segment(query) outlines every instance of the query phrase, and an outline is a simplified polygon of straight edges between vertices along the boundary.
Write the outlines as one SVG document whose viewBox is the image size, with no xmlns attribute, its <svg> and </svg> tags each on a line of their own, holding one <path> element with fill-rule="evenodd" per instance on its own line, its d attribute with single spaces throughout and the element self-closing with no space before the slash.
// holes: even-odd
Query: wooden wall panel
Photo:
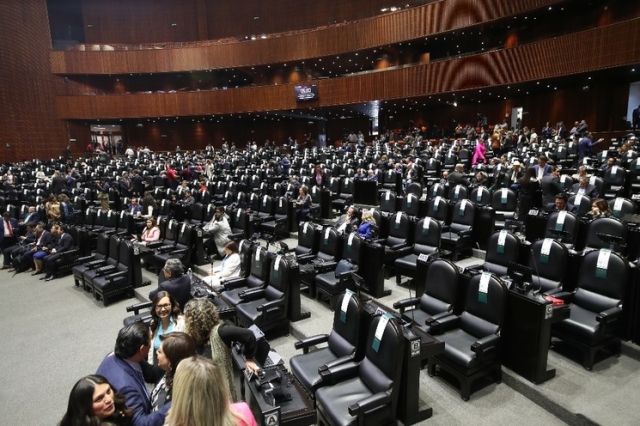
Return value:
<svg viewBox="0 0 640 426">
<path fill-rule="evenodd" d="M 427 95 L 496 86 L 600 70 L 640 62 L 640 18 L 622 23 L 495 52 L 388 71 L 318 81 L 319 100 L 305 106 L 329 106 Z M 132 102 L 136 103 L 135 116 L 150 117 L 219 114 L 243 112 L 283 110 L 296 108 L 292 83 L 274 86 L 249 87 L 229 90 L 192 92 L 168 94 L 84 96 L 59 96 L 56 101 L 60 118 L 121 118 Z"/>
<path fill-rule="evenodd" d="M 67 137 L 65 124 L 57 118 L 55 104 L 55 94 L 62 92 L 63 79 L 51 74 L 48 54 L 51 47 L 51 42 L 48 23 L 46 0 L 8 0 L 0 2 L 0 72 L 0 109 L 2 116 L 0 123 L 0 162 L 56 156 L 63 154 Z"/>
<path fill-rule="evenodd" d="M 59 74 L 110 74 L 168 72 L 239 67 L 276 63 L 333 55 L 402 42 L 498 19 L 555 4 L 562 0 L 489 0 L 482 2 L 466 0 L 446 0 L 337 26 L 261 40 L 210 44 L 148 50 L 100 51 L 57 51 L 51 53 L 52 71 Z M 136 29 L 154 28 L 154 24 L 143 21 L 136 25 Z M 191 26 L 197 31 L 198 22 L 194 19 Z M 187 3 L 194 7 L 193 0 Z"/>
</svg>

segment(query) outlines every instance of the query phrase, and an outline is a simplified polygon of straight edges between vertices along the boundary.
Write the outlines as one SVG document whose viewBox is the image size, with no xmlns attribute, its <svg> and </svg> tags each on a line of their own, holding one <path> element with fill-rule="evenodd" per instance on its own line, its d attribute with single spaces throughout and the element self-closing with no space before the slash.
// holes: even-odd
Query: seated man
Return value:
<svg viewBox="0 0 640 426">
<path fill-rule="evenodd" d="M 119 331 L 114 351 L 105 357 L 95 373 L 104 376 L 118 393 L 124 397 L 126 406 L 134 411 L 131 422 L 131 426 L 163 426 L 166 415 L 171 406 L 170 402 L 161 407 L 158 411 L 153 412 L 149 392 L 146 383 L 156 383 L 162 378 L 164 371 L 159 367 L 151 365 L 146 361 L 151 346 L 149 326 L 141 322 L 134 322 Z"/>
<path fill-rule="evenodd" d="M 195 203 L 195 199 L 192 195 L 190 191 L 185 191 L 184 198 L 184 199 L 180 201 L 180 204 L 185 207 L 189 207 L 191 206 Z"/>
<path fill-rule="evenodd" d="M 349 206 L 345 214 L 341 215 L 338 219 L 334 226 L 339 232 L 344 233 L 348 233 L 352 231 L 357 229 L 359 225 L 359 221 L 357 217 L 357 212 L 355 206 Z"/>
<path fill-rule="evenodd" d="M 564 193 L 558 193 L 555 198 L 555 203 L 550 203 L 546 205 L 547 210 L 552 211 L 561 211 L 565 210 L 574 213 L 578 212 L 574 205 L 568 203 L 568 196 Z"/>
<path fill-rule="evenodd" d="M 27 215 L 19 223 L 21 234 L 23 234 L 26 229 L 26 226 L 29 225 L 35 226 L 40 220 L 40 215 L 36 210 L 36 206 L 29 206 Z"/>
<path fill-rule="evenodd" d="M 43 258 L 46 275 L 40 280 L 50 281 L 57 278 L 57 267 L 55 262 L 61 257 L 63 253 L 71 250 L 75 248 L 75 243 L 72 236 L 66 232 L 66 226 L 62 225 L 59 225 L 56 230 L 59 237 L 57 244 L 49 250 L 48 254 Z"/>
<path fill-rule="evenodd" d="M 11 265 L 13 265 L 13 259 L 21 255 L 30 249 L 29 245 L 35 242 L 36 239 L 34 230 L 36 228 L 32 225 L 27 225 L 26 228 L 27 230 L 26 235 L 18 237 L 18 243 L 5 249 L 3 252 L 3 266 L 9 266 L 9 272 L 15 271 L 15 267 Z"/>
<path fill-rule="evenodd" d="M 164 267 L 161 272 L 164 278 L 164 281 L 160 282 L 158 288 L 149 293 L 149 300 L 153 300 L 156 295 L 159 291 L 166 291 L 179 303 L 181 310 L 191 298 L 191 280 L 189 276 L 183 274 L 184 267 L 181 261 L 176 258 L 169 258 L 166 262 Z"/>
<path fill-rule="evenodd" d="M 142 210 L 143 212 L 142 206 L 138 203 L 138 199 L 136 198 L 132 198 L 129 204 L 126 209 L 127 213 L 129 213 L 135 217 L 138 217 L 142 215 Z"/>
<path fill-rule="evenodd" d="M 586 196 L 593 200 L 598 198 L 599 194 L 597 189 L 595 185 L 588 184 L 590 180 L 587 176 L 583 176 L 579 178 L 579 183 L 577 183 L 572 186 L 572 192 L 581 195 Z"/>
</svg>

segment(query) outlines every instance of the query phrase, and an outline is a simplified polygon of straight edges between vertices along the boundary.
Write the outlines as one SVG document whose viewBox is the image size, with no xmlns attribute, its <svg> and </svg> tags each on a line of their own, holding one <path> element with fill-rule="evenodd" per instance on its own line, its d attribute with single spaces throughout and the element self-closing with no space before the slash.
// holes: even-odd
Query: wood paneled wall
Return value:
<svg viewBox="0 0 640 426">
<path fill-rule="evenodd" d="M 227 68 L 276 63 L 333 55 L 411 40 L 491 21 L 558 3 L 562 0 L 488 0 L 481 2 L 466 0 L 447 0 L 362 20 L 317 30 L 261 40 L 180 48 L 118 51 L 57 51 L 51 53 L 51 67 L 55 74 L 114 74 L 170 72 Z M 140 31 L 154 28 L 153 24 L 141 20 Z M 190 24 L 197 31 L 198 22 Z"/>
<path fill-rule="evenodd" d="M 23 159 L 44 158 L 62 155 L 67 140 L 65 123 L 57 119 L 55 104 L 55 94 L 61 92 L 57 88 L 63 79 L 51 74 L 48 55 L 51 45 L 48 22 L 46 0 L 9 0 L 0 2 L 0 109 L 2 116 L 0 123 L 0 162 L 14 161 Z"/>
<path fill-rule="evenodd" d="M 640 62 L 640 18 L 625 22 L 500 51 L 400 69 L 318 81 L 319 100 L 305 104 L 304 107 L 328 106 L 412 97 L 497 86 L 606 69 Z M 68 119 L 183 116 L 297 109 L 293 94 L 293 84 L 275 86 L 252 87 L 220 91 L 209 91 L 167 94 L 83 96 L 58 96 L 57 103 L 59 117 Z"/>
</svg>

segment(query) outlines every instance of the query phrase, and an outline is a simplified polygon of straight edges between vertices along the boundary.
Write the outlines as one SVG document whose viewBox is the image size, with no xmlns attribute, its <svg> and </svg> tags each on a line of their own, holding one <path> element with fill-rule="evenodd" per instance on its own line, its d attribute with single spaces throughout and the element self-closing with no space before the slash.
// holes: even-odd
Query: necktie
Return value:
<svg viewBox="0 0 640 426">
<path fill-rule="evenodd" d="M 9 232 L 9 236 L 12 237 L 13 237 L 13 230 L 12 230 L 10 222 L 6 222 L 8 226 Z"/>
</svg>

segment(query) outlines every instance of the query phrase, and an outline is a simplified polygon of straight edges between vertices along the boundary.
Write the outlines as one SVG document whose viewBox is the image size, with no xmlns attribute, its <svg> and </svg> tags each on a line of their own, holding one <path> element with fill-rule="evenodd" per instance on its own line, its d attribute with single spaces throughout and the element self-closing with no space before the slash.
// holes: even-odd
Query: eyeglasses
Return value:
<svg viewBox="0 0 640 426">
<path fill-rule="evenodd" d="M 167 304 L 161 304 L 156 306 L 156 310 L 168 309 L 171 308 L 171 304 L 169 303 L 165 303 Z"/>
</svg>

